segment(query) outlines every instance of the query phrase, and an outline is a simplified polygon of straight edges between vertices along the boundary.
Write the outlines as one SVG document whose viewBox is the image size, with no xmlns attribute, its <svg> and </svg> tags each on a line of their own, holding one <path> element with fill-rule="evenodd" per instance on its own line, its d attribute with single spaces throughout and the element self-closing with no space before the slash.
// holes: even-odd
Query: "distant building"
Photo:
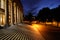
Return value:
<svg viewBox="0 0 60 40">
<path fill-rule="evenodd" d="M 23 12 L 22 5 L 20 1 L 21 0 L 0 0 L 0 26 L 11 25 L 18 24 L 22 22 L 23 20 Z"/>
</svg>

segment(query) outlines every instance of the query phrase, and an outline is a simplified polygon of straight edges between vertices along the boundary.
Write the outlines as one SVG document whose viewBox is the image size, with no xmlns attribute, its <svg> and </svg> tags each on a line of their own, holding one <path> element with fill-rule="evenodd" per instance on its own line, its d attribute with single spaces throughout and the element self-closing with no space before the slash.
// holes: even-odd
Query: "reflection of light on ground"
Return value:
<svg viewBox="0 0 60 40">
<path fill-rule="evenodd" d="M 32 24 L 32 27 L 37 31 L 39 27 L 40 26 L 36 24 Z"/>
<path fill-rule="evenodd" d="M 37 23 L 37 21 L 32 21 L 32 25 L 33 24 Z"/>
<path fill-rule="evenodd" d="M 56 25 L 57 23 L 58 22 L 54 22 L 52 23 Z"/>
<path fill-rule="evenodd" d="M 55 21 L 51 22 L 46 22 L 47 25 L 50 25 L 57 26 L 57 23 L 60 28 L 60 21 L 59 23 Z"/>
<path fill-rule="evenodd" d="M 57 22 L 53 21 L 53 26 L 57 26 Z"/>
<path fill-rule="evenodd" d="M 57 22 L 55 21 L 51 22 L 46 22 L 46 24 L 47 24 L 50 25 L 48 24 L 55 26 L 57 26 Z"/>
<path fill-rule="evenodd" d="M 53 24 L 50 22 L 46 22 L 46 24 Z"/>
<path fill-rule="evenodd" d="M 60 28 L 60 23 L 59 26 Z"/>
<path fill-rule="evenodd" d="M 43 25 L 37 24 L 32 24 L 32 26 L 33 30 L 37 32 L 38 33 L 40 29 L 41 31 L 43 29 Z"/>
</svg>

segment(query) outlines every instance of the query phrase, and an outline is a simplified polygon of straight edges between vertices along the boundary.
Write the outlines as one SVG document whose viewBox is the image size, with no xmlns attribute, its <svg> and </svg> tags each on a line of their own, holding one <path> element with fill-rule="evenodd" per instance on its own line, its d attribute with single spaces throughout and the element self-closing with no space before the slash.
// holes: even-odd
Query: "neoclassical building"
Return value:
<svg viewBox="0 0 60 40">
<path fill-rule="evenodd" d="M 22 5 L 20 1 L 21 0 L 0 0 L 0 26 L 12 25 L 22 23 L 23 19 L 23 12 Z"/>
</svg>

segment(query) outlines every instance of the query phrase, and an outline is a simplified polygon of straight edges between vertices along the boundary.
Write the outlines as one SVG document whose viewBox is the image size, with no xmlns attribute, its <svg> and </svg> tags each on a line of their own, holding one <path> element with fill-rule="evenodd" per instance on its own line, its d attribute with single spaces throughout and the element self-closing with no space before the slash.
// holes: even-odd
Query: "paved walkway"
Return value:
<svg viewBox="0 0 60 40">
<path fill-rule="evenodd" d="M 38 34 L 35 32 L 29 29 L 27 29 L 27 25 L 19 24 L 19 25 L 15 25 L 15 26 L 14 25 L 6 29 L 0 29 L 0 40 L 46 40 L 42 36 L 41 34 Z M 23 26 L 23 27 L 22 27 Z M 26 26 L 26 27 L 25 26 Z M 25 27 L 25 28 L 24 27 Z"/>
</svg>

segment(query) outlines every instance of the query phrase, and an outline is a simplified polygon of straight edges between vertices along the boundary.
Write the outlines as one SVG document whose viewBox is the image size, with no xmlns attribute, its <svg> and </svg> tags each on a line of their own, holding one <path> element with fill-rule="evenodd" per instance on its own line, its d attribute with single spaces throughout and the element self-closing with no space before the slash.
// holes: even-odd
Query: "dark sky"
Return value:
<svg viewBox="0 0 60 40">
<path fill-rule="evenodd" d="M 38 15 L 36 14 L 40 11 L 39 10 L 45 7 L 49 7 L 51 9 L 59 6 L 57 5 L 60 5 L 60 0 L 21 0 L 22 4 L 23 4 L 24 14 L 27 15 L 29 11 L 30 12 L 34 15 Z"/>
</svg>

